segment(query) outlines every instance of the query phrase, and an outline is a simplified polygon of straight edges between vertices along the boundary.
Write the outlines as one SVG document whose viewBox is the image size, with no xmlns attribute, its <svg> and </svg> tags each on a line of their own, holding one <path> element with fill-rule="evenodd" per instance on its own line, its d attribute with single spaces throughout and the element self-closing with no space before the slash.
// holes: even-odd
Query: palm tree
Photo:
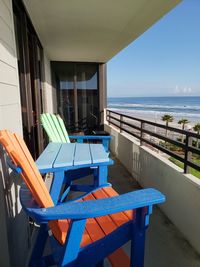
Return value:
<svg viewBox="0 0 200 267">
<path fill-rule="evenodd" d="M 178 121 L 178 124 L 182 125 L 182 130 L 186 129 L 185 128 L 185 125 L 189 123 L 188 119 L 186 119 L 182 118 L 182 119 Z"/>
<path fill-rule="evenodd" d="M 198 135 L 200 135 L 200 123 L 197 123 L 193 128 L 195 132 L 197 132 Z M 198 143 L 199 139 L 197 137 L 197 141 L 196 146 L 198 149 L 199 145 L 199 141 Z"/>
<path fill-rule="evenodd" d="M 178 124 L 182 125 L 182 130 L 186 129 L 185 128 L 185 125 L 189 123 L 188 119 L 183 118 L 179 120 L 178 123 Z M 184 136 L 182 133 L 182 142 L 184 142 Z"/>
<path fill-rule="evenodd" d="M 173 116 L 170 115 L 170 114 L 166 114 L 162 116 L 162 121 L 165 121 L 166 122 L 166 126 L 168 127 L 170 121 L 171 123 L 174 119 Z M 165 134 L 167 138 L 167 129 L 166 130 L 166 134 Z"/>
</svg>

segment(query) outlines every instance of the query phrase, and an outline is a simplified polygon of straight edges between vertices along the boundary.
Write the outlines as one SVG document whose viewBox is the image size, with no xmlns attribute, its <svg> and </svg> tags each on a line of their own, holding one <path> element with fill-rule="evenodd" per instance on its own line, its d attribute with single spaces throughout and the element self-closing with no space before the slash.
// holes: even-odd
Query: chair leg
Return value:
<svg viewBox="0 0 200 267">
<path fill-rule="evenodd" d="M 144 260 L 145 240 L 145 233 L 146 229 L 145 222 L 146 210 L 145 208 L 141 208 L 136 210 L 136 218 L 133 223 L 133 233 L 131 245 L 131 262 L 130 266 L 133 267 L 143 267 L 144 265 Z"/>
<path fill-rule="evenodd" d="M 63 247 L 63 254 L 62 254 L 58 265 L 59 267 L 70 266 L 77 266 L 72 262 L 76 260 L 79 252 L 80 246 L 81 241 L 84 230 L 85 229 L 86 219 L 81 219 L 83 220 L 72 220 L 70 224 L 70 229 L 69 227 L 67 238 L 64 246 Z"/>
<path fill-rule="evenodd" d="M 34 247 L 32 251 L 31 256 L 29 262 L 29 267 L 35 266 L 35 262 L 40 259 L 42 258 L 43 253 L 46 242 L 48 235 L 47 226 L 45 225 L 41 225 L 35 242 Z"/>
<path fill-rule="evenodd" d="M 95 267 L 103 267 L 104 265 L 104 260 L 101 260 L 100 262 L 95 265 Z"/>
</svg>

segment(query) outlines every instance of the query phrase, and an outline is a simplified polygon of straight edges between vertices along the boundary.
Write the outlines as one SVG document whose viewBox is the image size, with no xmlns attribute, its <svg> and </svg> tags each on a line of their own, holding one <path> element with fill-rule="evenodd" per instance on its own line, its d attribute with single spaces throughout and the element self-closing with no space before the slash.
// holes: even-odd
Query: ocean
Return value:
<svg viewBox="0 0 200 267">
<path fill-rule="evenodd" d="M 191 123 L 200 122 L 200 96 L 194 97 L 182 96 L 184 97 L 122 97 L 118 98 L 112 97 L 108 98 L 108 108 L 122 111 L 123 113 L 127 113 L 136 117 L 144 118 L 149 119 L 155 121 L 159 121 L 164 114 L 170 114 L 174 117 L 174 121 L 177 121 L 182 118 L 187 118 Z"/>
</svg>

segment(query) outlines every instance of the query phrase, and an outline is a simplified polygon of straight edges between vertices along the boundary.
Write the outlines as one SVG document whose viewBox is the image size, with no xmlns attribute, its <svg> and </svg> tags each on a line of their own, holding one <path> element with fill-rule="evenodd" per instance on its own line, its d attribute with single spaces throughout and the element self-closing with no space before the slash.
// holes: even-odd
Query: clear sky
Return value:
<svg viewBox="0 0 200 267">
<path fill-rule="evenodd" d="M 174 8 L 171 12 L 167 14 L 131 44 L 107 63 L 108 75 L 108 97 L 135 96 L 171 96 L 196 95 L 200 96 L 200 0 L 182 0 L 184 1 Z"/>
</svg>

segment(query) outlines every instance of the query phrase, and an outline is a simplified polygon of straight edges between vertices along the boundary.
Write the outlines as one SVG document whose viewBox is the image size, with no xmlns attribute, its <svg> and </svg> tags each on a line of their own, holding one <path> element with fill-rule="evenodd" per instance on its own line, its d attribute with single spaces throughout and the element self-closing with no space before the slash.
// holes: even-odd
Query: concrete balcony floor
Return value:
<svg viewBox="0 0 200 267">
<path fill-rule="evenodd" d="M 187 267 L 200 267 L 200 257 L 185 239 L 182 234 L 169 220 L 158 207 L 154 207 L 153 213 L 150 218 L 150 224 L 147 231 L 146 243 L 145 260 L 145 267 Z M 114 166 L 109 167 L 109 182 L 112 183 L 114 189 L 120 194 L 128 192 L 135 190 L 140 189 L 139 185 L 129 173 L 116 158 L 113 158 L 115 162 Z M 125 245 L 125 249 L 129 254 L 130 248 L 130 244 Z M 107 260 L 105 266 L 110 266 Z"/>
</svg>

